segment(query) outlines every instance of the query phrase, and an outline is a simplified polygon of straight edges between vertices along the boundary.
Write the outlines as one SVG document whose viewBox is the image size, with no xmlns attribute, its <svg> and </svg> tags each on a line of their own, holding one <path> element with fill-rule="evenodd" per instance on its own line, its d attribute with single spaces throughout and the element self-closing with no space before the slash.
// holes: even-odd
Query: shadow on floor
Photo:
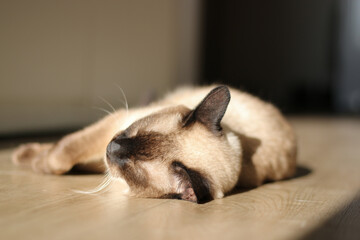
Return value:
<svg viewBox="0 0 360 240">
<path fill-rule="evenodd" d="M 18 134 L 0 135 L 0 149 L 14 148 L 20 145 L 21 144 L 33 142 L 45 143 L 48 142 L 54 142 L 58 140 L 65 135 L 70 133 L 74 131 L 74 129 L 63 129 L 65 130 L 52 131 L 38 132 L 34 132 Z"/>
<path fill-rule="evenodd" d="M 312 173 L 313 172 L 310 168 L 303 166 L 298 165 L 296 168 L 296 172 L 294 176 L 292 178 L 281 180 L 282 181 L 287 181 L 295 179 L 304 177 Z M 253 189 L 257 187 L 246 188 L 244 187 L 238 187 L 236 188 L 228 194 L 226 195 L 228 196 L 245 192 L 252 190 Z M 274 182 L 275 181 L 267 181 L 263 184 L 266 184 Z"/>
<path fill-rule="evenodd" d="M 303 240 L 312 239 L 316 240 L 320 239 L 333 240 L 337 239 L 346 240 L 356 240 L 360 239 L 360 193 L 359 191 L 355 198 L 349 203 L 345 205 L 342 209 L 321 225 L 306 235 L 302 238 Z"/>
<path fill-rule="evenodd" d="M 313 172 L 310 168 L 303 166 L 297 166 L 296 168 L 296 172 L 294 176 L 290 179 L 294 179 L 303 177 L 308 175 L 312 173 Z"/>
</svg>

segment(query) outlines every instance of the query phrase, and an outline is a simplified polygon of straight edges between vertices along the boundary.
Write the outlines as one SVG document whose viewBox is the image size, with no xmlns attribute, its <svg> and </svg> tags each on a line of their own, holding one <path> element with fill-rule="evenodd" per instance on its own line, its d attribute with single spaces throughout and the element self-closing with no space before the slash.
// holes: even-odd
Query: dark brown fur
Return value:
<svg viewBox="0 0 360 240">
<path fill-rule="evenodd" d="M 184 120 L 184 126 L 190 126 L 197 122 L 202 124 L 208 128 L 211 132 L 218 136 L 222 135 L 222 128 L 220 123 L 226 111 L 228 105 L 230 101 L 230 93 L 228 89 L 219 87 L 214 89 L 200 102 L 198 106 L 187 115 Z"/>
<path fill-rule="evenodd" d="M 191 188 L 194 190 L 196 197 L 196 202 L 199 203 L 204 203 L 214 199 L 213 198 L 211 192 L 211 183 L 208 177 L 207 177 L 202 173 L 198 170 L 193 170 L 195 169 L 188 168 L 178 161 L 174 161 L 172 164 L 173 170 L 176 175 L 181 179 L 182 179 L 185 188 Z M 182 199 L 190 201 L 194 201 L 195 200 L 187 197 L 188 196 L 181 195 L 183 196 L 180 195 Z"/>
<path fill-rule="evenodd" d="M 123 158 L 127 158 L 131 160 L 138 161 L 150 161 L 156 159 L 163 156 L 167 151 L 171 144 L 171 139 L 165 135 L 160 133 L 150 132 L 139 132 L 136 136 L 128 138 L 121 135 L 111 141 L 118 142 L 121 146 L 122 152 L 116 157 Z"/>
<path fill-rule="evenodd" d="M 164 157 L 171 144 L 171 140 L 165 135 L 153 132 L 139 132 L 135 137 L 127 137 L 126 132 L 124 132 L 113 139 L 112 141 L 121 146 L 120 149 L 111 152 L 111 149 L 108 149 L 107 154 L 109 164 L 119 169 L 124 178 L 130 186 L 134 186 L 142 188 L 148 187 L 149 183 L 147 172 L 136 162 L 141 161 L 151 161 L 156 159 L 159 160 Z"/>
</svg>

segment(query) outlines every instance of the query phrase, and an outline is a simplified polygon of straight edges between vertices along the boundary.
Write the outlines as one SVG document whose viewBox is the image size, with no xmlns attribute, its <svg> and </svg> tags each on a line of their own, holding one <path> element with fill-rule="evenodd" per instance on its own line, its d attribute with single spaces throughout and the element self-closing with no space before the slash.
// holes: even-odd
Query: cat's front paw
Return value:
<svg viewBox="0 0 360 240">
<path fill-rule="evenodd" d="M 31 165 L 34 160 L 40 155 L 44 152 L 49 150 L 53 145 L 54 144 L 48 143 L 50 144 L 30 143 L 26 143 L 28 144 L 23 144 L 16 148 L 13 153 L 12 156 L 12 162 L 16 165 Z"/>
<path fill-rule="evenodd" d="M 14 164 L 18 165 L 22 165 L 31 166 L 34 172 L 40 173 L 51 174 L 63 174 L 69 171 L 72 167 L 63 152 L 57 150 L 52 143 L 43 144 L 37 143 L 27 143 L 29 144 L 24 144 L 15 149 L 12 156 L 12 160 Z"/>
<path fill-rule="evenodd" d="M 51 174 L 60 175 L 70 171 L 73 166 L 69 160 L 69 158 L 62 152 L 59 153 L 56 149 L 52 148 L 39 154 L 32 162 L 31 164 L 33 171 L 34 171 L 38 173 Z"/>
</svg>

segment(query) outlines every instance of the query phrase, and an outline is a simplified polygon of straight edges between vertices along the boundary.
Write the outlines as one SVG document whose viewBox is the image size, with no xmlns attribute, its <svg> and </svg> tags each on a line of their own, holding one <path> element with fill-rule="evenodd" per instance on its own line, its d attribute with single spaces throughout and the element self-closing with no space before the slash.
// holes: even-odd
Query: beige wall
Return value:
<svg viewBox="0 0 360 240">
<path fill-rule="evenodd" d="M 122 87 L 126 94 L 130 105 L 136 104 L 141 97 L 151 91 L 160 94 L 179 83 L 179 61 L 187 62 L 178 50 L 181 44 L 178 40 L 179 28 L 179 7 L 176 1 L 163 0 L 93 1 L 88 0 L 64 1 L 33 0 L 1 1 L 0 18 L 0 134 L 53 129 L 58 129 L 84 125 L 102 116 L 102 112 L 93 107 L 103 107 L 110 110 L 98 97 L 102 97 L 117 107 L 121 106 L 122 95 L 116 84 Z M 188 3 L 183 9 L 192 5 Z"/>
</svg>

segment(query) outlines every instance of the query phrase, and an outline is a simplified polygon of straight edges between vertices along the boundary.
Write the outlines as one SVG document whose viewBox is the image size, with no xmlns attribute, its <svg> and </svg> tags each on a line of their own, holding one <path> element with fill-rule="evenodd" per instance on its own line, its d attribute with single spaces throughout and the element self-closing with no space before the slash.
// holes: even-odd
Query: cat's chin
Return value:
<svg viewBox="0 0 360 240">
<path fill-rule="evenodd" d="M 118 192 L 126 196 L 131 196 L 131 190 L 129 186 L 123 178 L 119 177 L 111 177 L 111 180 L 113 184 L 110 185 L 112 185 L 111 187 L 113 191 Z"/>
</svg>

